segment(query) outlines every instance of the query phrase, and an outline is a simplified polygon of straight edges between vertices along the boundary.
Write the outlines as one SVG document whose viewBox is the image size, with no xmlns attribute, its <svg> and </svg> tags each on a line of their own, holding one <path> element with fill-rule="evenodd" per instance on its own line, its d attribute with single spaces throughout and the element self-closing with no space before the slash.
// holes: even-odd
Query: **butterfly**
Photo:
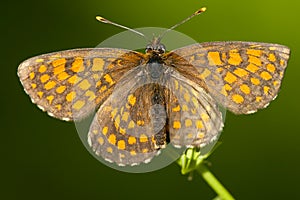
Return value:
<svg viewBox="0 0 300 200">
<path fill-rule="evenodd" d="M 79 121 L 93 114 L 93 118 L 87 134 L 87 141 L 93 152 L 107 161 L 123 166 L 127 165 L 131 166 L 149 162 L 158 152 L 169 144 L 177 148 L 186 147 L 203 148 L 217 140 L 224 125 L 220 106 L 236 114 L 250 114 L 266 107 L 278 94 L 290 54 L 290 49 L 284 45 L 255 42 L 232 41 L 228 42 L 207 42 L 190 45 L 170 51 L 162 44 L 160 36 L 152 39 L 145 49 L 145 53 L 131 50 L 116 48 L 85 48 L 61 51 L 37 56 L 24 61 L 18 66 L 18 75 L 26 93 L 37 106 L 51 116 L 66 121 Z M 201 8 L 191 16 L 174 26 L 170 30 L 185 22 L 194 16 L 204 12 L 206 8 Z M 101 17 L 97 17 L 98 21 L 124 27 Z M 141 34 L 132 29 L 125 27 L 125 29 Z"/>
</svg>

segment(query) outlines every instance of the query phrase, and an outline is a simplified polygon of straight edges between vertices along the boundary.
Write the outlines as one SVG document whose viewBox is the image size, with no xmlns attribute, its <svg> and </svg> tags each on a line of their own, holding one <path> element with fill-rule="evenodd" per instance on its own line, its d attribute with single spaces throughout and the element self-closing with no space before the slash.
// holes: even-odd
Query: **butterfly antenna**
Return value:
<svg viewBox="0 0 300 200">
<path fill-rule="evenodd" d="M 100 21 L 100 22 L 113 25 L 124 29 L 130 31 L 139 35 L 143 37 L 148 41 L 150 40 L 142 33 L 135 30 L 122 25 L 116 23 L 108 20 L 100 16 L 96 16 L 96 20 Z"/>
<path fill-rule="evenodd" d="M 193 18 L 193 17 L 198 15 L 206 11 L 207 8 L 205 7 L 203 7 L 199 9 L 190 16 L 186 18 L 180 22 L 171 27 L 161 34 L 160 38 L 164 38 L 162 37 L 168 32 L 174 29 L 184 23 L 188 21 Z"/>
</svg>

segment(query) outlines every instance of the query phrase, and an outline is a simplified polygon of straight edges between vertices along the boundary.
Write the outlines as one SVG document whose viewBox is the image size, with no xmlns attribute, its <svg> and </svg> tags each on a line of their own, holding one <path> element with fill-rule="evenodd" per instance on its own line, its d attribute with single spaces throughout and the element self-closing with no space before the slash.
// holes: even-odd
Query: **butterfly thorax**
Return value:
<svg viewBox="0 0 300 200">
<path fill-rule="evenodd" d="M 163 66 L 164 62 L 162 56 L 165 52 L 165 47 L 164 45 L 160 43 L 160 38 L 156 38 L 154 37 L 151 43 L 147 45 L 145 51 L 148 58 L 147 61 L 147 69 L 152 79 L 158 79 L 162 74 L 164 70 L 163 71 Z"/>
</svg>

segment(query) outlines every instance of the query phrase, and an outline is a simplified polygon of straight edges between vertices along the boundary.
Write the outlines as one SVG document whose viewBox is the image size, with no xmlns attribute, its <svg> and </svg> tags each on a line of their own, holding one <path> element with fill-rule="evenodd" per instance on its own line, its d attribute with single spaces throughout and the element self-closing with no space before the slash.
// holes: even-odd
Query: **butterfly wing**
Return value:
<svg viewBox="0 0 300 200">
<path fill-rule="evenodd" d="M 32 102 L 37 104 L 39 108 L 49 113 L 49 115 L 62 120 L 69 120 L 80 119 L 86 116 L 101 104 L 111 92 L 115 84 L 122 76 L 125 72 L 138 65 L 143 59 L 143 54 L 123 49 L 107 48 L 87 48 L 85 49 L 79 49 L 69 50 L 46 54 L 31 58 L 21 63 L 18 69 L 18 75 L 26 93 L 30 96 Z"/>
<path fill-rule="evenodd" d="M 116 163 L 119 165 L 134 165 L 144 162 L 148 162 L 157 154 L 159 149 L 165 148 L 169 142 L 176 147 L 189 147 L 191 146 L 202 147 L 217 139 L 223 126 L 222 115 L 218 108 L 217 103 L 200 87 L 191 85 L 193 83 L 168 66 L 163 66 L 159 64 L 154 64 L 160 71 L 160 78 L 153 78 L 147 69 L 148 65 L 141 65 L 129 71 L 117 84 L 112 94 L 101 106 L 97 112 L 90 128 L 88 136 L 89 144 L 97 155 L 102 156 L 105 160 Z"/>
<path fill-rule="evenodd" d="M 167 106 L 168 122 L 168 129 L 170 136 L 170 142 L 176 147 L 199 147 L 201 148 L 206 146 L 217 140 L 223 127 L 223 118 L 216 101 L 204 89 L 175 70 L 170 68 L 170 74 L 168 78 L 167 87 L 169 90 L 170 95 L 169 102 Z"/>
<path fill-rule="evenodd" d="M 166 133 L 163 129 L 165 122 L 165 118 L 162 122 L 162 124 L 153 124 L 153 120 L 150 119 L 150 111 L 152 106 L 151 101 L 153 95 L 154 87 L 151 83 L 147 84 L 147 75 L 144 70 L 144 66 L 138 66 L 126 73 L 123 77 L 117 84 L 113 92 L 101 106 L 97 112 L 90 127 L 88 135 L 88 142 L 95 154 L 102 157 L 109 162 L 113 162 L 119 165 L 136 165 L 142 162 L 148 163 L 157 153 L 160 147 L 156 141 L 156 134 L 162 134 Z M 165 141 L 162 137 L 160 141 L 164 142 Z M 163 117 L 163 113 L 159 116 Z"/>
<path fill-rule="evenodd" d="M 235 114 L 246 114 L 255 112 L 259 109 L 264 108 L 277 96 L 289 57 L 290 51 L 288 47 L 282 45 L 274 44 L 250 42 L 209 42 L 207 43 L 195 44 L 178 49 L 171 52 L 166 55 L 166 62 L 172 64 L 184 76 L 192 80 L 198 84 L 211 94 L 220 104 Z"/>
</svg>

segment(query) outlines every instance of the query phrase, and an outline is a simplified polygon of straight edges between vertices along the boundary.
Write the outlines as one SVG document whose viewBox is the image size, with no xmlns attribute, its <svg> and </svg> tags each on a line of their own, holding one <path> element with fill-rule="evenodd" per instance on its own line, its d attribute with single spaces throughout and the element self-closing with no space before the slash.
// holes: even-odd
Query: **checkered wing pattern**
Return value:
<svg viewBox="0 0 300 200">
<path fill-rule="evenodd" d="M 94 48 L 90 49 L 76 49 L 46 54 L 31 58 L 21 63 L 18 69 L 18 74 L 25 91 L 30 97 L 33 103 L 37 103 L 38 107 L 47 112 L 49 115 L 62 120 L 71 120 L 83 118 L 93 111 L 107 98 L 113 89 L 115 84 L 122 76 L 125 72 L 138 65 L 143 59 L 143 54 L 127 50 L 111 48 Z"/>
<path fill-rule="evenodd" d="M 168 66 L 160 65 L 161 71 L 161 77 L 157 79 L 152 79 L 146 66 L 142 65 L 133 69 L 122 78 L 116 86 L 111 96 L 105 101 L 96 114 L 89 131 L 88 138 L 89 143 L 95 153 L 102 156 L 105 160 L 116 163 L 119 165 L 134 165 L 144 162 L 148 162 L 157 154 L 159 149 L 164 148 L 169 142 L 176 147 L 192 147 L 190 146 L 202 147 L 217 139 L 223 126 L 222 116 L 215 101 L 202 88 L 197 86 L 191 86 L 192 82 L 179 74 Z"/>
<path fill-rule="evenodd" d="M 246 114 L 255 112 L 259 109 L 264 108 L 277 96 L 286 67 L 290 52 L 289 48 L 281 45 L 275 44 L 248 42 L 210 42 L 187 46 L 173 51 L 166 55 L 166 63 L 172 63 L 175 68 L 184 76 L 192 80 L 196 83 L 200 85 L 208 92 L 223 106 L 236 114 Z"/>
<path fill-rule="evenodd" d="M 105 102 L 101 106 L 97 112 L 90 127 L 88 135 L 88 143 L 96 154 L 101 156 L 106 160 L 121 165 L 136 165 L 142 162 L 148 163 L 158 152 L 159 147 L 159 142 L 166 142 L 165 138 L 158 138 L 158 135 L 162 137 L 165 135 L 164 125 L 165 121 L 161 122 L 160 128 L 157 127 L 160 125 L 152 123 L 150 113 L 152 105 L 151 100 L 153 96 L 155 85 L 151 84 L 146 84 L 142 68 L 142 66 L 139 66 L 126 73 L 116 86 L 113 92 Z"/>
<path fill-rule="evenodd" d="M 217 102 L 199 85 L 188 79 L 183 76 L 175 70 L 169 69 L 171 72 L 167 86 L 170 92 L 169 104 L 167 106 L 169 134 L 171 143 L 176 147 L 203 147 L 213 142 L 218 138 L 223 127 L 223 123 L 222 114 L 219 109 Z"/>
</svg>

